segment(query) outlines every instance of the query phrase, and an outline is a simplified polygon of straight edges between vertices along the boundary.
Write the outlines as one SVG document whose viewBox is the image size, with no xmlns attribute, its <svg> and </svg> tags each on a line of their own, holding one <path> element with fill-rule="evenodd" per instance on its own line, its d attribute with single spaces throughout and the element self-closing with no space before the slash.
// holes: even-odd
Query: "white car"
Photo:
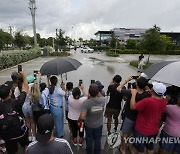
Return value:
<svg viewBox="0 0 180 154">
<path fill-rule="evenodd" d="M 94 49 L 87 47 L 82 47 L 81 50 L 82 53 L 93 53 L 94 51 Z"/>
</svg>

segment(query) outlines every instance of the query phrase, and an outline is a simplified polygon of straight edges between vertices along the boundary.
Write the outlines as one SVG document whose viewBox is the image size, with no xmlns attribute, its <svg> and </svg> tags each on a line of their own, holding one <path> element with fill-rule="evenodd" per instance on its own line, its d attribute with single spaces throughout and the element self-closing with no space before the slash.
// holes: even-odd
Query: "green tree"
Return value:
<svg viewBox="0 0 180 154">
<path fill-rule="evenodd" d="M 0 50 L 1 50 L 6 47 L 7 50 L 8 48 L 8 46 L 13 44 L 13 39 L 12 35 L 8 34 L 10 33 L 4 32 L 1 28 L 0 30 Z"/>
<path fill-rule="evenodd" d="M 114 49 L 116 48 L 118 44 L 118 40 L 114 33 L 111 34 L 110 42 L 110 46 L 113 50 Z"/>
<path fill-rule="evenodd" d="M 15 37 L 14 41 L 15 45 L 21 49 L 23 47 L 25 47 L 26 41 L 25 43 L 25 39 L 22 33 L 22 31 L 17 31 L 15 34 L 15 36 L 14 39 Z"/>
<path fill-rule="evenodd" d="M 128 39 L 126 43 L 126 48 L 129 49 L 136 49 L 136 44 L 137 46 L 138 41 L 134 39 Z"/>
<path fill-rule="evenodd" d="M 62 47 L 66 45 L 66 43 L 65 39 L 63 35 L 64 35 L 65 31 L 64 31 L 61 29 L 60 28 L 58 33 L 57 31 L 56 38 L 57 36 L 56 41 L 56 49 L 60 49 L 60 47 Z"/>
<path fill-rule="evenodd" d="M 81 46 L 83 42 L 83 38 L 81 37 L 79 38 L 80 46 Z"/>
<path fill-rule="evenodd" d="M 160 27 L 158 27 L 155 25 L 154 27 L 147 30 L 143 36 L 142 41 L 141 41 L 143 49 L 147 51 L 149 54 L 148 58 L 148 62 L 149 62 L 150 54 L 153 53 L 157 52 L 157 51 L 161 50 L 162 46 L 161 47 L 162 42 L 161 44 L 160 33 Z"/>
</svg>

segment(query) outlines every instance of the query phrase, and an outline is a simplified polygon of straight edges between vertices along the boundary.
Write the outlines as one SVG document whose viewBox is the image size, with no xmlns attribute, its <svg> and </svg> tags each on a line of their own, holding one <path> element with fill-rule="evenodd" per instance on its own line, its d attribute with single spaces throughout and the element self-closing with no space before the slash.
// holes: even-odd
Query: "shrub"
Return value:
<svg viewBox="0 0 180 154">
<path fill-rule="evenodd" d="M 25 62 L 32 59 L 39 57 L 41 55 L 40 48 L 36 48 L 38 47 L 31 49 L 27 51 L 28 50 L 21 50 L 7 51 L 0 54 L 0 70 L 13 66 L 14 66 L 20 63 Z"/>
<path fill-rule="evenodd" d="M 63 52 L 56 52 L 50 53 L 50 56 L 59 56 L 63 57 L 66 56 L 70 56 L 70 53 L 66 51 L 61 51 Z"/>
<path fill-rule="evenodd" d="M 109 56 L 114 57 L 118 57 L 120 55 L 114 52 L 106 52 L 106 55 Z"/>
</svg>

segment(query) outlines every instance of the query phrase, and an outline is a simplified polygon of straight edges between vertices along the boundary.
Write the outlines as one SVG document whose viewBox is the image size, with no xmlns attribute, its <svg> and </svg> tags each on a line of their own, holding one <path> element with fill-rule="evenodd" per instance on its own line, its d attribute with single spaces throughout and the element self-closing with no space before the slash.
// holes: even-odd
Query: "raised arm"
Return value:
<svg viewBox="0 0 180 154">
<path fill-rule="evenodd" d="M 135 89 L 131 89 L 131 94 L 132 94 L 130 103 L 130 107 L 132 110 L 136 110 L 135 103 L 136 103 L 135 99 L 137 92 L 137 90 Z"/>
<path fill-rule="evenodd" d="M 79 85 L 79 87 L 81 90 L 83 94 L 83 96 L 87 96 L 89 95 L 85 92 L 84 87 L 84 85 L 82 83 L 80 87 Z"/>
<path fill-rule="evenodd" d="M 28 93 L 29 88 L 27 79 L 26 74 L 22 71 L 23 72 L 19 72 L 22 74 L 23 78 L 23 85 L 22 88 L 23 86 L 22 93 L 23 91 L 27 93 Z"/>
<path fill-rule="evenodd" d="M 132 76 L 129 76 L 128 78 L 117 87 L 117 91 L 120 92 L 121 92 L 121 91 L 126 84 L 130 81 L 132 80 Z"/>
</svg>

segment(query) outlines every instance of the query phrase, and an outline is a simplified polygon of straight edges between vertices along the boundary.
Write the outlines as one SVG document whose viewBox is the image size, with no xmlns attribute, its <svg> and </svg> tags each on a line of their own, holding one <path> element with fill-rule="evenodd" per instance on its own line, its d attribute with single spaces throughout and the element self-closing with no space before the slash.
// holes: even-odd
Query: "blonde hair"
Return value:
<svg viewBox="0 0 180 154">
<path fill-rule="evenodd" d="M 30 91 L 31 95 L 31 99 L 32 103 L 35 103 L 39 101 L 40 97 L 40 90 L 38 84 L 34 83 L 32 87 L 31 88 L 31 93 Z"/>
</svg>

